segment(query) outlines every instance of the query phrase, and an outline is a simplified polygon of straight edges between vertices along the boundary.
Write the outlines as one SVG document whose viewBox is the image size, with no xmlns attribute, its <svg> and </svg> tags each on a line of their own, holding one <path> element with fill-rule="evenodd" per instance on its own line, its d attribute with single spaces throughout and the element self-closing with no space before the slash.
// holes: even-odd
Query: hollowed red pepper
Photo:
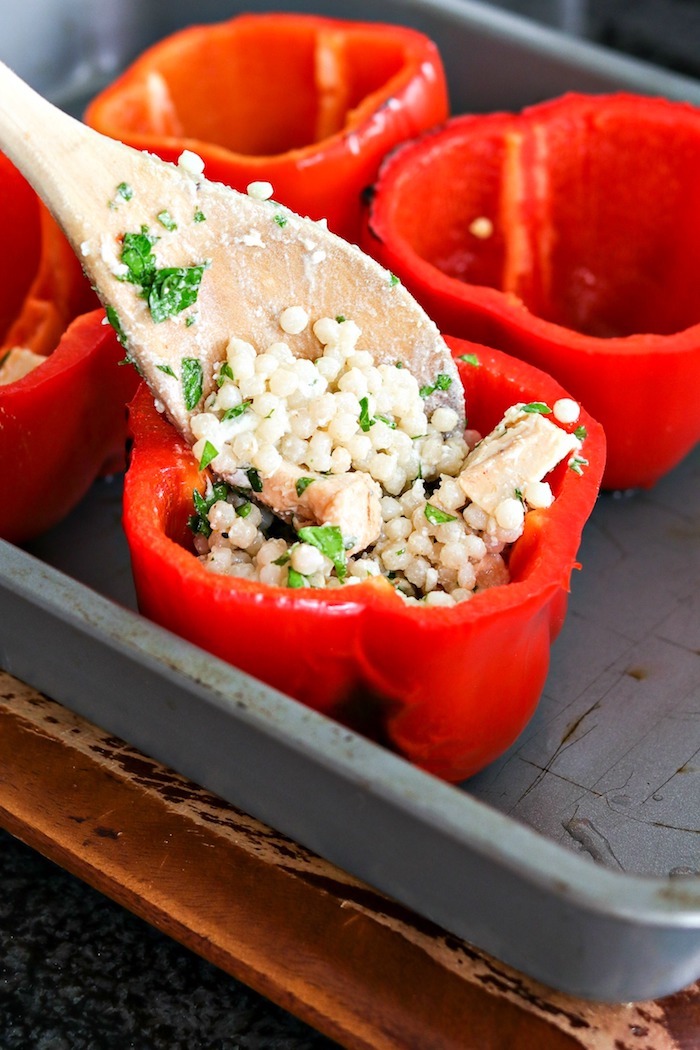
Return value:
<svg viewBox="0 0 700 1050">
<path fill-rule="evenodd" d="M 401 26 L 355 22 L 300 14 L 267 13 L 238 16 L 222 23 L 189 27 L 160 41 L 144 53 L 90 104 L 84 120 L 104 133 L 173 161 L 186 147 L 204 158 L 206 176 L 244 191 L 249 181 L 271 181 L 276 199 L 296 211 L 317 219 L 326 218 L 331 230 L 351 240 L 357 237 L 361 191 L 373 180 L 383 155 L 398 143 L 447 118 L 448 102 L 444 71 L 436 46 L 423 34 Z"/>
<path fill-rule="evenodd" d="M 47 359 L 24 377 L 0 387 L 0 536 L 14 542 L 26 542 L 58 522 L 81 498 L 98 473 L 124 467 L 125 406 L 137 386 L 132 369 L 116 367 L 123 355 L 112 330 L 102 325 L 104 314 L 65 238 L 27 183 L 7 159 L 0 156 L 0 362 L 13 347 L 27 348 Z"/>
<path fill-rule="evenodd" d="M 590 463 L 581 477 L 562 463 L 550 478 L 557 499 L 547 511 L 530 511 L 524 534 L 510 552 L 511 582 L 449 609 L 406 605 L 385 578 L 374 578 L 351 588 L 324 590 L 279 588 L 211 573 L 196 558 L 188 525 L 195 486 L 202 492 L 205 482 L 188 447 L 154 408 L 151 394 L 142 386 L 131 405 L 130 416 L 134 444 L 125 482 L 124 521 L 140 608 L 145 616 L 314 708 L 373 737 L 440 777 L 457 781 L 479 770 L 512 743 L 532 715 L 548 671 L 550 645 L 564 619 L 569 582 L 583 526 L 596 500 L 605 457 L 602 428 L 584 412 L 580 421 L 588 430 L 584 452 Z M 470 425 L 486 432 L 494 427 L 507 407 L 519 401 L 556 400 L 563 392 L 552 378 L 499 352 L 451 339 L 465 386 Z M 463 354 L 477 354 L 479 365 L 458 361 Z"/>
<path fill-rule="evenodd" d="M 124 353 L 111 329 L 103 324 L 104 310 L 96 309 L 78 317 L 68 325 L 57 346 L 44 363 L 19 380 L 0 387 L 0 486 L 4 495 L 0 507 L 0 537 L 18 543 L 33 539 L 60 521 L 80 501 L 99 474 L 125 469 L 126 404 L 134 392 L 137 378 L 133 368 L 118 367 Z"/>
<path fill-rule="evenodd" d="M 647 487 L 678 463 L 700 438 L 700 298 L 697 291 L 700 256 L 700 110 L 685 104 L 621 94 L 612 96 L 571 95 L 512 114 L 454 117 L 443 128 L 397 150 L 383 165 L 365 223 L 361 246 L 402 278 L 443 330 L 498 347 L 551 373 L 605 426 L 609 454 L 603 485 L 608 488 Z"/>
</svg>

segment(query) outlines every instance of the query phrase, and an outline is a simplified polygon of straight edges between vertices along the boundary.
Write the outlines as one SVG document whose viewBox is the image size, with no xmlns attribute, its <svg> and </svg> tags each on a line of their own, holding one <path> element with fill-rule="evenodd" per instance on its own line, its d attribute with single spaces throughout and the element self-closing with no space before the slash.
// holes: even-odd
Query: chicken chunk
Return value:
<svg viewBox="0 0 700 1050">
<path fill-rule="evenodd" d="M 490 514 L 494 513 L 501 503 L 526 487 L 528 483 L 540 481 L 565 457 L 579 450 L 582 443 L 577 437 L 551 422 L 538 412 L 526 412 L 523 406 L 516 406 L 508 412 L 499 426 L 473 449 L 466 460 L 458 481 L 467 498 Z"/>
</svg>

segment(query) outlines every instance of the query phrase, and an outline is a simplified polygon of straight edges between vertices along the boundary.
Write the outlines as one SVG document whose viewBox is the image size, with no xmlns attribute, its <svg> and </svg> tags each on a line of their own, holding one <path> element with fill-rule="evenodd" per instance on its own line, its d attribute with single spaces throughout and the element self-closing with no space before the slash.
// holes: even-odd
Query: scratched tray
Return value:
<svg viewBox="0 0 700 1050">
<path fill-rule="evenodd" d="M 537 713 L 520 739 L 503 758 L 459 788 L 447 785 L 138 617 L 120 516 L 121 480 L 101 480 L 70 519 L 24 551 L 0 541 L 0 666 L 448 929 L 557 989 L 600 1000 L 648 999 L 679 989 L 700 977 L 700 456 L 698 449 L 650 492 L 602 495 L 586 529 L 565 628 L 553 648 L 551 669 Z M 454 0 L 373 0 L 352 5 L 353 17 L 404 22 L 428 32 L 440 46 L 448 70 L 454 111 L 514 108 L 569 90 L 604 91 L 622 88 L 700 102 L 700 83 L 567 38 L 481 4 Z M 128 0 L 106 6 L 75 0 L 38 3 L 40 10 L 27 26 L 20 3 L 7 0 L 0 13 L 0 56 L 43 92 L 74 112 L 145 45 L 191 20 L 192 5 Z M 226 17 L 244 5 L 200 0 L 195 13 L 199 22 Z M 335 3 L 286 4 L 288 8 L 336 14 Z"/>
</svg>

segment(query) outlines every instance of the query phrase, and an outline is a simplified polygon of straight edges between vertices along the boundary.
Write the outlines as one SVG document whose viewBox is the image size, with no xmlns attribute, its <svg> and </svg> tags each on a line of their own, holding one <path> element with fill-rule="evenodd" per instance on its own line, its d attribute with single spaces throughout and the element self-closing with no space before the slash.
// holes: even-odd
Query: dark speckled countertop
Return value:
<svg viewBox="0 0 700 1050">
<path fill-rule="evenodd" d="M 330 1050 L 334 1044 L 249 989 L 80 882 L 4 832 L 0 833 L 0 1050 L 200 1050 Z M 700 10 L 693 0 L 502 0 L 500 7 L 694 76 L 700 74 Z"/>
</svg>

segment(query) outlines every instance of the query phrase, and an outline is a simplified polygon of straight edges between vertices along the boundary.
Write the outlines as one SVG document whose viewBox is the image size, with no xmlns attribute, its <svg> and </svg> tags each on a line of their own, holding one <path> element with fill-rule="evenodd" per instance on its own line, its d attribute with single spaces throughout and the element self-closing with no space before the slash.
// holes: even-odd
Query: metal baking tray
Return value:
<svg viewBox="0 0 700 1050">
<path fill-rule="evenodd" d="M 121 479 L 102 479 L 66 522 L 24 550 L 0 541 L 0 666 L 444 927 L 554 988 L 604 1002 L 647 999 L 677 990 L 700 977 L 700 455 L 697 450 L 651 491 L 602 495 L 586 528 L 565 628 L 553 648 L 551 669 L 537 713 L 519 740 L 503 758 L 459 788 L 440 783 L 399 758 L 142 619 L 137 612 L 120 517 Z M 352 4 L 352 17 L 409 23 L 435 38 L 447 66 L 454 112 L 518 107 L 570 90 L 603 91 L 625 89 L 700 102 L 700 83 L 620 56 L 477 3 L 460 0 L 373 0 Z M 153 40 L 188 23 L 229 17 L 244 5 L 204 0 L 197 4 L 132 0 L 96 6 L 86 0 L 34 1 L 41 10 L 28 24 L 19 2 L 7 0 L 0 12 L 0 57 L 65 108 L 78 112 L 88 97 Z M 317 2 L 285 7 L 338 15 L 337 4 Z M 248 11 L 280 5 L 246 4 Z"/>
</svg>

